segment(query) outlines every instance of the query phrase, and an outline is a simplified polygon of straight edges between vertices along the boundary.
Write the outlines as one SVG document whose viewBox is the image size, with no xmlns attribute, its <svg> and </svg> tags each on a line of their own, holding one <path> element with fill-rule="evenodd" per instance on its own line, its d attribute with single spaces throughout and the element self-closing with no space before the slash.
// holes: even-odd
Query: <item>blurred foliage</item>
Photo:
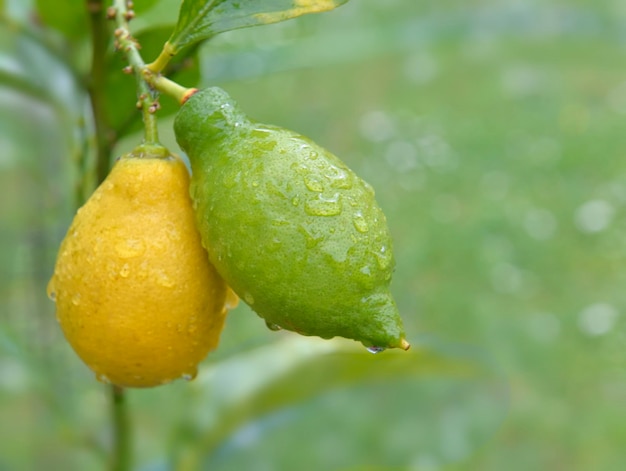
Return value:
<svg viewBox="0 0 626 471">
<path fill-rule="evenodd" d="M 622 1 L 501 0 L 467 1 L 353 0 L 336 11 L 269 26 L 224 33 L 192 53 L 200 75 L 179 78 L 186 86 L 217 84 L 226 88 L 254 118 L 300 131 L 336 153 L 375 187 L 394 236 L 397 268 L 392 286 L 415 350 L 409 354 L 386 352 L 373 357 L 338 340 L 326 342 L 266 330 L 260 320 L 243 305 L 230 315 L 220 348 L 208 357 L 196 381 L 130 393 L 139 470 L 185 469 L 506 470 L 621 470 L 626 459 L 625 364 L 625 263 L 626 147 L 623 130 L 626 119 L 626 9 Z M 32 14 L 35 5 L 50 7 L 49 2 L 4 0 L 0 32 L 0 288 L 0 469 L 105 469 L 110 436 L 107 394 L 64 342 L 44 293 L 59 243 L 72 217 L 79 158 L 92 145 L 89 105 L 79 86 L 89 68 L 89 49 L 76 28 L 58 10 Z M 174 26 L 179 1 L 138 1 L 137 32 L 162 37 Z M 134 108 L 131 78 L 119 75 L 131 88 L 112 87 L 110 105 L 123 114 Z M 160 120 L 163 141 L 175 150 L 170 118 Z M 132 133 L 118 144 L 117 153 L 132 148 L 141 137 Z"/>
</svg>

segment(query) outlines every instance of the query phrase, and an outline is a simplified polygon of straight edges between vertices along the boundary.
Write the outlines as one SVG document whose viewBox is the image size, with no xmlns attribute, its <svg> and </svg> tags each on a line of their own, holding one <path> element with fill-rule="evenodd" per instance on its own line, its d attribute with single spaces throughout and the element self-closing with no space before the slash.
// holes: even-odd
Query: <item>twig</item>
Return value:
<svg viewBox="0 0 626 471">
<path fill-rule="evenodd" d="M 139 52 L 139 46 L 135 39 L 131 35 L 128 22 L 135 16 L 133 10 L 129 8 L 127 0 L 114 0 L 114 4 L 108 11 L 107 15 L 112 19 L 114 19 L 117 27 L 115 31 L 116 42 L 115 43 L 117 49 L 123 52 L 129 64 L 129 66 L 124 71 L 128 73 L 134 73 L 137 81 L 138 97 L 137 107 L 142 110 L 144 125 L 144 143 L 149 144 L 158 144 L 158 131 L 155 114 L 160 107 L 157 94 L 152 89 L 146 80 L 144 74 L 145 64 Z"/>
<path fill-rule="evenodd" d="M 131 444 L 130 423 L 128 415 L 128 411 L 124 389 L 115 385 L 111 385 L 110 389 L 111 393 L 113 426 L 113 435 L 114 439 L 111 469 L 114 471 L 127 471 L 131 469 Z"/>
<path fill-rule="evenodd" d="M 107 40 L 107 32 L 104 11 L 103 0 L 87 0 L 87 6 L 90 19 L 92 35 L 92 62 L 90 74 L 89 93 L 94 121 L 96 140 L 96 185 L 106 178 L 109 170 L 110 156 L 114 143 L 113 133 L 107 122 L 104 103 L 105 82 L 105 59 Z"/>
</svg>

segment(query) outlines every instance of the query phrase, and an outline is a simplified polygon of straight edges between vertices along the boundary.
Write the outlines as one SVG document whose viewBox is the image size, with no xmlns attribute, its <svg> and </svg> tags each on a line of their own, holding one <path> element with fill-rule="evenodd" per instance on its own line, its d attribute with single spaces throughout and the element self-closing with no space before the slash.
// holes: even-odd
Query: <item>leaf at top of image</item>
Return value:
<svg viewBox="0 0 626 471">
<path fill-rule="evenodd" d="M 183 0 L 177 24 L 168 42 L 174 47 L 174 52 L 189 45 L 209 38 L 219 33 L 235 29 L 279 22 L 306 14 L 323 12 L 331 10 L 347 2 L 349 0 Z"/>
</svg>

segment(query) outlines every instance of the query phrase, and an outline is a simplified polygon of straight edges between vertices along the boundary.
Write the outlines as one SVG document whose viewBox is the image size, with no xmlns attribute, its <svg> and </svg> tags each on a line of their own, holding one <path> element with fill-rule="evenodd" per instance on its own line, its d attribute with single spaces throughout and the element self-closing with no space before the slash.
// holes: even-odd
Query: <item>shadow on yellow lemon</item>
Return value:
<svg viewBox="0 0 626 471">
<path fill-rule="evenodd" d="M 162 148 L 141 147 L 117 161 L 110 174 L 76 215 L 60 248 L 53 276 L 48 286 L 48 294 L 56 303 L 57 318 L 68 341 L 79 356 L 96 373 L 98 380 L 126 387 L 149 387 L 167 383 L 178 378 L 191 379 L 195 377 L 198 363 L 217 346 L 227 311 L 237 304 L 237 299 L 209 262 L 196 228 L 189 193 L 189 174 L 183 162 Z"/>
</svg>

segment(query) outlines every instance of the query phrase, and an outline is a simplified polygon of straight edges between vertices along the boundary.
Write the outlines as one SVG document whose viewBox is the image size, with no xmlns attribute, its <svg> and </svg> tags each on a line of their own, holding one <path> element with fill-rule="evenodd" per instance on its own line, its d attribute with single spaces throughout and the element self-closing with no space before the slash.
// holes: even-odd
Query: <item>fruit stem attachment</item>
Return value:
<svg viewBox="0 0 626 471">
<path fill-rule="evenodd" d="M 123 52 L 129 64 L 129 69 L 124 69 L 130 73 L 134 72 L 137 82 L 138 98 L 137 107 L 142 110 L 144 125 L 144 142 L 147 144 L 158 144 L 158 131 L 155 114 L 160 107 L 158 100 L 158 94 L 151 88 L 144 75 L 145 64 L 139 52 L 139 44 L 132 36 L 129 29 L 129 22 L 134 16 L 134 12 L 129 7 L 130 2 L 126 0 L 115 0 L 111 12 L 112 17 L 115 21 L 117 27 L 114 34 L 116 39 L 115 44 L 116 48 Z"/>
<path fill-rule="evenodd" d="M 155 89 L 162 93 L 170 96 L 177 100 L 180 105 L 184 104 L 190 96 L 194 94 L 197 90 L 196 88 L 186 88 L 171 80 L 161 75 L 154 75 L 147 65 L 143 72 L 144 79 Z"/>
<path fill-rule="evenodd" d="M 113 430 L 114 434 L 113 457 L 111 468 L 114 471 L 127 471 L 131 469 L 131 457 L 130 434 L 130 430 L 128 414 L 124 389 L 115 385 L 111 385 L 111 395 L 113 418 Z"/>
</svg>

